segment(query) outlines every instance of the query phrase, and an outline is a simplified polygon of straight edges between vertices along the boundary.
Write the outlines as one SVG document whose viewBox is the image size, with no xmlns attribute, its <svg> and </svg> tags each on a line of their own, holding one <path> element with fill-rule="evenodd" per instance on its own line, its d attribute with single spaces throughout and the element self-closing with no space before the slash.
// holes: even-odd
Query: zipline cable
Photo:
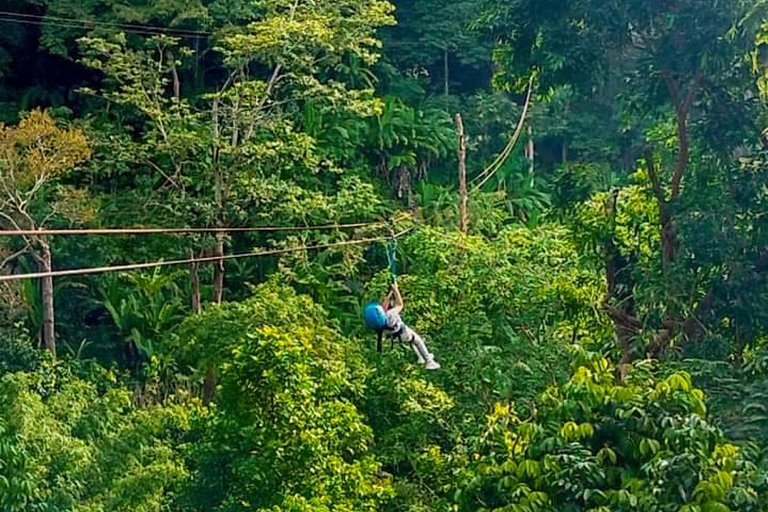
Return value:
<svg viewBox="0 0 768 512">
<path fill-rule="evenodd" d="M 390 236 L 381 236 L 381 237 L 353 240 L 310 246 L 304 246 L 239 254 L 186 259 L 182 260 L 157 261 L 153 262 L 112 266 L 94 267 L 43 272 L 23 274 L 0 275 L 0 282 L 16 281 L 18 280 L 68 276 L 87 275 L 162 267 L 221 261 L 255 257 L 271 256 L 293 252 L 325 249 L 334 247 L 365 244 L 389 240 Z M 411 231 L 415 227 L 411 227 L 401 231 L 394 236 L 398 238 Z"/>
<path fill-rule="evenodd" d="M 22 22 L 26 21 L 37 24 L 45 24 L 49 23 L 54 24 L 60 23 L 69 25 L 69 28 L 86 28 L 101 27 L 120 28 L 128 31 L 133 30 L 138 30 L 148 32 L 155 32 L 162 34 L 184 36 L 195 36 L 212 35 L 214 32 L 192 29 L 181 29 L 169 27 L 155 27 L 148 25 L 143 25 L 130 23 L 112 22 L 100 20 L 69 18 L 50 15 L 37 15 L 24 13 L 5 11 L 0 11 L 0 16 L 2 19 Z"/>
<path fill-rule="evenodd" d="M 510 141 L 494 162 L 487 167 L 477 176 L 471 180 L 471 184 L 481 179 L 482 181 L 471 191 L 474 192 L 480 189 L 498 170 L 505 162 L 514 148 L 520 136 L 530 103 L 533 85 L 534 75 L 531 75 L 526 99 L 520 119 Z"/>
<path fill-rule="evenodd" d="M 0 236 L 5 236 L 84 235 L 120 235 L 173 234 L 217 233 L 240 232 L 273 232 L 327 230 L 359 228 L 386 225 L 385 221 L 378 222 L 316 225 L 318 226 L 290 226 L 236 227 L 214 228 L 104 228 L 82 229 L 50 229 L 28 230 L 0 230 Z"/>
<path fill-rule="evenodd" d="M 397 283 L 397 237 L 394 230 L 394 219 L 390 225 L 390 236 L 389 241 L 387 245 L 387 257 L 389 265 L 390 273 L 391 278 L 393 283 Z"/>
<path fill-rule="evenodd" d="M 93 26 L 89 26 L 73 23 L 58 22 L 50 21 L 47 22 L 36 20 L 17 19 L 13 18 L 0 16 L 0 22 L 7 22 L 12 23 L 34 25 L 36 26 L 51 25 L 63 28 L 74 29 L 82 29 L 84 30 L 97 28 Z M 200 38 L 204 36 L 197 34 L 165 34 L 160 31 L 143 30 L 128 28 L 122 28 L 123 31 L 126 32 L 144 36 L 171 35 L 181 37 Z"/>
</svg>

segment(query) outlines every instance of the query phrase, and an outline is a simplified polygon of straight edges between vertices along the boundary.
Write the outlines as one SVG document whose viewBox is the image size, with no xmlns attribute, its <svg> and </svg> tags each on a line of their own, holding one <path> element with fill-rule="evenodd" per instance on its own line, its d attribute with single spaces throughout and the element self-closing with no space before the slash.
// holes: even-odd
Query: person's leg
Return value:
<svg viewBox="0 0 768 512">
<path fill-rule="evenodd" d="M 419 335 L 414 333 L 413 338 L 411 342 L 415 350 L 420 357 L 420 363 L 422 358 L 424 359 L 425 363 L 425 367 L 430 370 L 439 369 L 440 365 L 434 359 L 434 355 L 429 352 L 424 341 Z"/>
<path fill-rule="evenodd" d="M 417 347 L 414 343 L 411 343 L 411 346 L 416 354 L 418 359 L 418 363 L 421 364 L 425 364 L 427 360 L 423 357 L 421 353 Z"/>
</svg>

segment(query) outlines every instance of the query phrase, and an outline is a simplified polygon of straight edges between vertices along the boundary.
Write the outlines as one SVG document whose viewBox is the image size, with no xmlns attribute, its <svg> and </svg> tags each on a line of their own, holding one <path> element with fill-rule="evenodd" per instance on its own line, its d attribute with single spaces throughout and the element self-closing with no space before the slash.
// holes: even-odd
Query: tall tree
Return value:
<svg viewBox="0 0 768 512">
<path fill-rule="evenodd" d="M 16 127 L 0 127 L 0 186 L 3 192 L 0 198 L 0 216 L 6 224 L 15 229 L 34 230 L 44 228 L 56 211 L 54 196 L 56 179 L 90 157 L 90 148 L 81 130 L 72 128 L 68 129 L 58 127 L 53 119 L 37 109 L 23 119 Z M 52 276 L 46 276 L 41 279 L 41 289 L 43 318 L 42 341 L 55 358 L 56 350 L 53 285 Z M 14 258 L 26 252 L 32 255 L 40 272 L 52 272 L 52 260 L 50 244 L 46 235 L 28 235 L 24 237 L 25 247 L 10 256 Z"/>
<path fill-rule="evenodd" d="M 686 181 L 692 180 L 691 173 L 705 165 L 713 166 L 722 177 L 734 163 L 732 151 L 749 143 L 751 123 L 736 122 L 750 110 L 751 83 L 744 57 L 752 47 L 754 27 L 744 21 L 762 7 L 746 2 L 713 3 L 695 0 L 684 2 L 650 2 L 643 0 L 608 4 L 586 1 L 566 3 L 517 1 L 509 3 L 488 2 L 481 23 L 500 42 L 496 54 L 499 70 L 494 82 L 499 86 L 519 90 L 532 71 L 539 75 L 541 88 L 554 91 L 563 84 L 574 88 L 582 101 L 595 103 L 616 98 L 616 112 L 624 122 L 614 126 L 634 137 L 624 150 L 629 161 L 641 161 L 645 187 L 658 210 L 649 217 L 658 229 L 657 261 L 646 266 L 614 243 L 614 234 L 608 234 L 602 251 L 606 252 L 607 311 L 615 323 L 625 363 L 643 353 L 657 357 L 668 351 L 677 337 L 684 342 L 700 338 L 702 318 L 712 306 L 719 280 L 714 266 L 698 265 L 689 258 L 693 247 L 682 248 L 680 225 L 690 212 L 690 202 L 684 197 Z M 625 194 L 607 199 L 608 207 L 602 207 L 606 220 L 615 215 Z M 723 129 L 714 137 L 713 127 L 738 127 Z M 640 295 L 651 302 L 635 304 Z M 619 183 L 628 183 L 632 177 L 624 175 Z M 659 295 L 650 292 L 653 288 L 662 290 Z"/>
</svg>

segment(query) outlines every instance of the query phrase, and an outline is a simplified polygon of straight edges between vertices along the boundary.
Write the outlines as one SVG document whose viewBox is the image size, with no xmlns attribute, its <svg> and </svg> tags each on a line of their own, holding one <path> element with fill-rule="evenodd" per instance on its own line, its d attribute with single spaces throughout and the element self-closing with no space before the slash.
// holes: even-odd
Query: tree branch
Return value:
<svg viewBox="0 0 768 512">
<path fill-rule="evenodd" d="M 699 68 L 690 86 L 683 104 L 683 110 L 687 116 L 695 98 L 698 89 L 704 76 L 704 72 L 703 68 Z"/>
<path fill-rule="evenodd" d="M 671 98 L 676 110 L 679 104 L 679 89 L 678 84 L 676 80 L 671 74 L 668 69 L 662 67 L 661 73 L 665 81 Z"/>
<path fill-rule="evenodd" d="M 657 199 L 660 204 L 666 204 L 666 200 L 665 193 L 662 187 L 657 173 L 655 167 L 655 163 L 650 148 L 645 148 L 645 157 L 648 175 L 652 186 L 653 191 Z"/>
<path fill-rule="evenodd" d="M 4 212 L 0 211 L 0 217 L 4 218 L 5 219 L 17 230 L 22 230 L 22 229 L 16 221 L 9 215 Z"/>
<path fill-rule="evenodd" d="M 4 268 L 6 265 L 20 256 L 28 252 L 31 248 L 30 242 L 25 240 L 26 242 L 25 246 L 21 249 L 17 251 L 0 261 L 0 269 Z"/>
<path fill-rule="evenodd" d="M 679 197 L 682 180 L 687 166 L 690 152 L 690 144 L 687 127 L 687 122 L 690 110 L 695 99 L 696 93 L 703 78 L 703 69 L 699 68 L 686 94 L 685 98 L 681 103 L 679 90 L 677 83 L 667 71 L 665 77 L 670 94 L 674 103 L 676 113 L 677 121 L 679 145 L 679 149 L 676 169 L 671 181 L 671 200 L 675 200 Z"/>
</svg>

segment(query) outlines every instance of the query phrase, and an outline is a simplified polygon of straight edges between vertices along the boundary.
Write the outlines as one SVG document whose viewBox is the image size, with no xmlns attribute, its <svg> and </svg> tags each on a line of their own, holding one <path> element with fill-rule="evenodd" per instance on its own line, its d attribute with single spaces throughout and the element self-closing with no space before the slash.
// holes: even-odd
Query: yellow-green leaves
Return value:
<svg viewBox="0 0 768 512">
<path fill-rule="evenodd" d="M 559 429 L 559 435 L 567 441 L 569 441 L 588 438 L 594 435 L 594 427 L 588 423 L 578 424 L 572 421 L 568 421 Z"/>
<path fill-rule="evenodd" d="M 0 204 L 4 201 L 22 201 L 41 187 L 45 183 L 88 159 L 91 154 L 91 150 L 82 131 L 74 128 L 66 129 L 58 127 L 51 117 L 39 110 L 34 110 L 15 127 L 4 126 L 0 125 L 0 180 L 11 197 L 2 196 Z"/>
<path fill-rule="evenodd" d="M 333 67 L 346 57 L 353 55 L 358 57 L 367 65 L 372 65 L 379 57 L 375 51 L 381 44 L 375 37 L 375 28 L 395 22 L 392 16 L 393 7 L 387 2 L 372 0 L 353 2 L 346 0 L 332 0 L 324 2 L 302 2 L 288 3 L 277 0 L 261 2 L 266 14 L 263 18 L 248 25 L 244 31 L 233 30 L 223 31 L 219 39 L 217 50 L 223 54 L 225 64 L 233 69 L 254 60 L 270 66 L 281 66 L 297 76 L 315 73 L 322 66 Z"/>
</svg>

